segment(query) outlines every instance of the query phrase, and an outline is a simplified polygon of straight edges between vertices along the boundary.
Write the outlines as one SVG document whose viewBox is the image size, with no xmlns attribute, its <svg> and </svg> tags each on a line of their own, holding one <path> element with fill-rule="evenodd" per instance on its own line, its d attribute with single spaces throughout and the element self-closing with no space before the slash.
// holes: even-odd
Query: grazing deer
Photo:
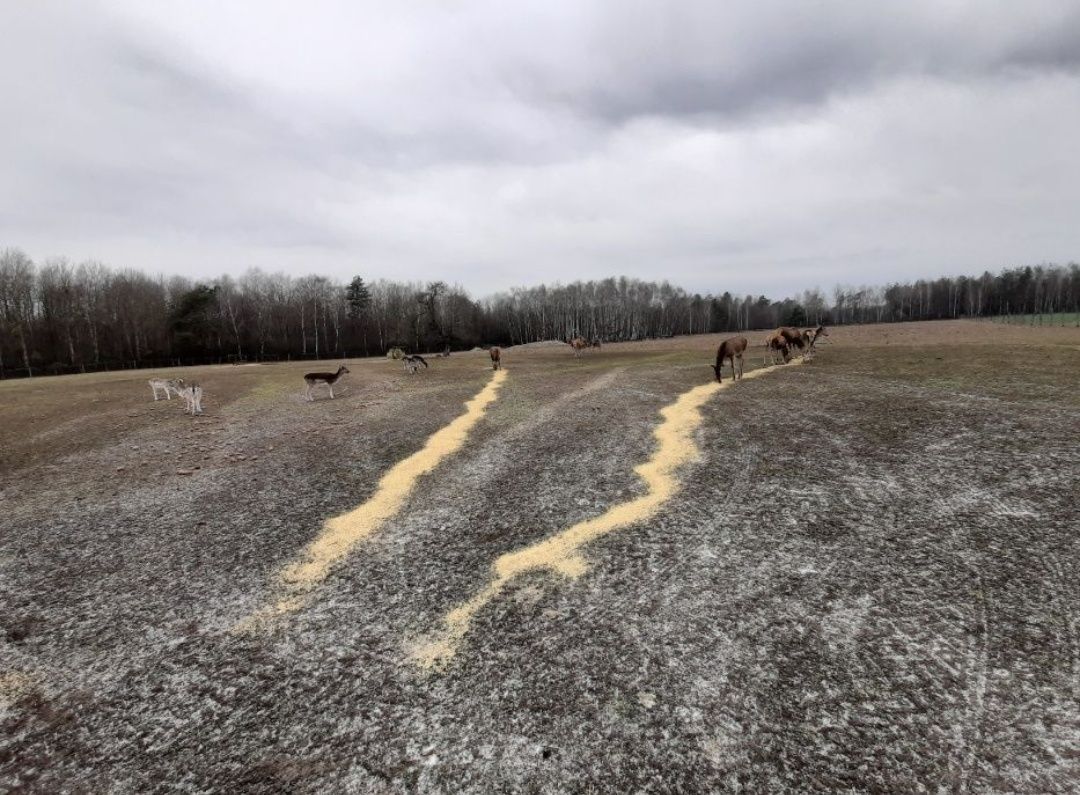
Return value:
<svg viewBox="0 0 1080 795">
<path fill-rule="evenodd" d="M 158 390 L 163 389 L 166 399 L 171 400 L 171 392 L 176 392 L 178 397 L 184 384 L 183 379 L 174 379 L 170 380 L 166 379 L 156 378 L 148 381 L 153 391 L 153 396 L 155 403 L 158 399 Z"/>
<path fill-rule="evenodd" d="M 182 397 L 186 402 L 185 413 L 189 413 L 193 416 L 203 414 L 201 403 L 203 392 L 202 387 L 196 383 L 192 383 L 184 386 L 178 392 L 178 396 Z"/>
<path fill-rule="evenodd" d="M 763 366 L 769 366 L 771 357 L 771 365 L 777 364 L 777 354 L 781 355 L 784 363 L 790 360 L 790 347 L 782 335 L 777 332 L 774 332 L 765 339 L 764 343 L 767 355 L 763 359 Z"/>
<path fill-rule="evenodd" d="M 724 360 L 729 359 L 731 364 L 733 381 L 742 377 L 744 364 L 744 353 L 748 346 L 748 340 L 741 336 L 728 339 L 721 343 L 717 351 L 716 362 L 713 366 L 718 382 L 722 383 L 722 371 Z M 736 360 L 739 364 L 736 369 Z"/>
<path fill-rule="evenodd" d="M 784 363 L 790 361 L 792 348 L 803 349 L 807 344 L 804 340 L 800 330 L 789 327 L 780 327 L 766 339 L 766 347 L 773 353 L 773 361 L 775 365 L 775 355 L 778 351 L 782 353 Z"/>
<path fill-rule="evenodd" d="M 497 347 L 492 347 L 489 351 L 490 358 L 493 366 L 493 370 L 497 370 L 501 369 L 501 350 Z"/>
<path fill-rule="evenodd" d="M 575 357 L 580 357 L 581 351 L 590 346 L 589 343 L 583 338 L 579 336 L 571 339 L 568 343 L 573 349 Z"/>
<path fill-rule="evenodd" d="M 342 375 L 351 372 L 342 364 L 335 373 L 311 373 L 305 374 L 304 378 L 307 388 L 307 400 L 313 402 L 314 400 L 312 393 L 312 387 L 318 383 L 324 383 L 328 386 L 331 400 L 334 398 L 333 385 Z"/>
<path fill-rule="evenodd" d="M 426 362 L 420 355 L 407 355 L 403 358 L 405 371 L 411 374 L 415 374 L 421 365 L 426 369 L 430 366 Z"/>
</svg>

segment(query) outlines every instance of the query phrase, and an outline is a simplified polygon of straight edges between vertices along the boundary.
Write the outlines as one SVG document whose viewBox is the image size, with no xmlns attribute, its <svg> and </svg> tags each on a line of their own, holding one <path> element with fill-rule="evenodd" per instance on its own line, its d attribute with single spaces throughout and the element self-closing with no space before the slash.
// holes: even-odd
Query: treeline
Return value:
<svg viewBox="0 0 1080 795">
<path fill-rule="evenodd" d="M 1015 268 L 974 278 L 956 277 L 879 287 L 837 287 L 830 298 L 817 289 L 779 301 L 762 296 L 700 295 L 671 285 L 624 278 L 517 289 L 478 302 L 460 288 L 440 281 L 427 284 L 381 280 L 367 284 L 359 275 L 346 285 L 319 275 L 298 277 L 252 269 L 239 277 L 200 282 L 181 277 L 151 277 L 137 270 L 115 270 L 99 263 L 51 259 L 38 264 L 17 248 L 0 251 L 0 377 L 184 364 L 377 355 L 396 345 L 417 352 L 466 349 L 485 344 L 513 344 L 578 335 L 608 342 L 688 334 L 772 328 L 781 325 L 838 324 L 1080 311 L 1080 265 Z"/>
</svg>

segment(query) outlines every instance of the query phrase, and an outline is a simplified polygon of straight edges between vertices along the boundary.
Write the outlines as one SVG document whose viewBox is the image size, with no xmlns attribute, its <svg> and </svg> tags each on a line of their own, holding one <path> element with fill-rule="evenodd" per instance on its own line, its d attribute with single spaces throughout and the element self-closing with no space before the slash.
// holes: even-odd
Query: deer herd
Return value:
<svg viewBox="0 0 1080 795">
<path fill-rule="evenodd" d="M 814 358 L 817 340 L 829 334 L 823 325 L 810 329 L 800 329 L 792 327 L 779 327 L 764 339 L 765 355 L 762 365 L 790 362 L 794 350 L 802 351 L 803 361 L 809 361 Z M 202 414 L 203 387 L 196 383 L 187 383 L 182 379 L 149 379 L 155 403 L 159 398 L 159 390 L 168 401 L 174 393 L 185 402 L 185 412 L 193 416 Z M 712 367 L 718 381 L 722 383 L 722 371 L 726 363 L 730 366 L 733 380 L 742 379 L 745 356 L 750 343 L 745 336 L 736 336 L 723 341 L 717 349 L 716 362 Z M 351 371 L 342 364 L 335 372 L 314 372 L 305 374 L 306 400 L 314 402 L 313 387 L 322 384 L 328 387 L 330 399 L 334 398 L 333 385 Z M 421 367 L 429 369 L 428 361 L 418 354 L 406 354 L 401 350 L 394 358 L 403 361 L 405 372 L 415 375 Z M 597 339 L 588 340 L 578 335 L 565 341 L 573 350 L 576 359 L 586 349 L 601 349 L 601 342 Z M 502 349 L 493 345 L 488 351 L 493 370 L 502 368 Z M 449 357 L 449 347 L 435 355 L 439 357 Z"/>
<path fill-rule="evenodd" d="M 813 329 L 798 329 L 790 327 L 782 327 L 769 334 L 764 341 L 766 354 L 763 360 L 763 366 L 767 366 L 770 362 L 775 365 L 779 356 L 783 363 L 790 362 L 794 348 L 803 351 L 803 361 L 811 361 L 815 356 L 817 339 L 829 335 L 824 326 L 820 325 Z M 733 381 L 742 377 L 744 355 L 748 345 L 748 340 L 742 336 L 730 338 L 722 342 L 717 351 L 716 363 L 713 367 L 718 381 L 722 383 L 722 369 L 725 361 L 730 361 Z"/>
</svg>

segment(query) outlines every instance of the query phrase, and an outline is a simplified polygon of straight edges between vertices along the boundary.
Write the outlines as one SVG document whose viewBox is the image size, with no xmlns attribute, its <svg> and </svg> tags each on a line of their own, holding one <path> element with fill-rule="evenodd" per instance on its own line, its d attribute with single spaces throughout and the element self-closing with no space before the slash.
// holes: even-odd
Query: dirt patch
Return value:
<svg viewBox="0 0 1080 795">
<path fill-rule="evenodd" d="M 266 633 L 233 633 L 235 622 L 275 600 L 278 575 L 336 518 L 375 496 L 382 478 L 454 420 L 493 376 L 486 353 L 457 354 L 412 377 L 388 360 L 351 361 L 336 400 L 303 401 L 302 373 L 338 363 L 205 368 L 206 417 L 184 417 L 176 401 L 152 403 L 142 373 L 0 384 L 3 526 L 0 549 L 0 672 L 25 672 L 35 683 L 0 711 L 0 790 L 152 792 L 170 786 L 202 791 L 884 791 L 1066 791 L 1080 779 L 1080 627 L 1079 356 L 1049 330 L 944 323 L 835 330 L 814 361 L 733 384 L 702 404 L 693 440 L 699 456 L 677 468 L 678 490 L 644 520 L 595 537 L 566 556 L 588 559 L 588 569 L 553 586 L 549 567 L 525 570 L 470 619 L 466 646 L 438 676 L 423 675 L 402 652 L 403 638 L 422 637 L 493 582 L 493 566 L 644 495 L 635 467 L 654 455 L 659 411 L 715 378 L 710 367 L 720 337 L 613 345 L 577 358 L 567 349 L 540 347 L 508 353 L 506 381 L 460 448 L 414 485 L 405 504 L 309 592 L 306 608 Z"/>
</svg>

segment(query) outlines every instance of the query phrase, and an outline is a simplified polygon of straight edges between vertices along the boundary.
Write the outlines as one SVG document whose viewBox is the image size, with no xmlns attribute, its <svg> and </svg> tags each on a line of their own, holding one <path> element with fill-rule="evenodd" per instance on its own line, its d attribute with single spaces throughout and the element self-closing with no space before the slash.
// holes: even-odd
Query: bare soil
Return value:
<svg viewBox="0 0 1080 795">
<path fill-rule="evenodd" d="M 1080 329 L 945 322 L 832 329 L 814 361 L 727 387 L 702 405 L 693 461 L 679 469 L 677 493 L 646 520 L 597 537 L 577 551 L 588 564 L 576 577 L 540 570 L 519 574 L 476 612 L 452 659 L 435 671 L 416 664 L 410 651 L 493 579 L 492 564 L 645 493 L 635 469 L 654 453 L 661 409 L 709 379 L 718 336 L 608 345 L 575 358 L 568 346 L 504 350 L 507 379 L 459 449 L 417 480 L 400 511 L 351 549 L 297 610 L 257 632 L 236 628 L 279 595 L 280 577 L 331 520 L 376 495 L 380 478 L 461 413 L 492 376 L 486 352 L 455 355 L 414 376 L 387 359 L 352 360 L 333 400 L 304 401 L 302 374 L 337 362 L 70 376 L 0 384 L 0 791 L 376 792 L 835 790 L 1063 791 L 1080 780 Z M 153 402 L 146 380 L 162 374 L 203 383 L 205 416 L 187 417 L 179 400 Z M 760 334 L 752 334 L 746 369 L 763 364 Z"/>
</svg>

